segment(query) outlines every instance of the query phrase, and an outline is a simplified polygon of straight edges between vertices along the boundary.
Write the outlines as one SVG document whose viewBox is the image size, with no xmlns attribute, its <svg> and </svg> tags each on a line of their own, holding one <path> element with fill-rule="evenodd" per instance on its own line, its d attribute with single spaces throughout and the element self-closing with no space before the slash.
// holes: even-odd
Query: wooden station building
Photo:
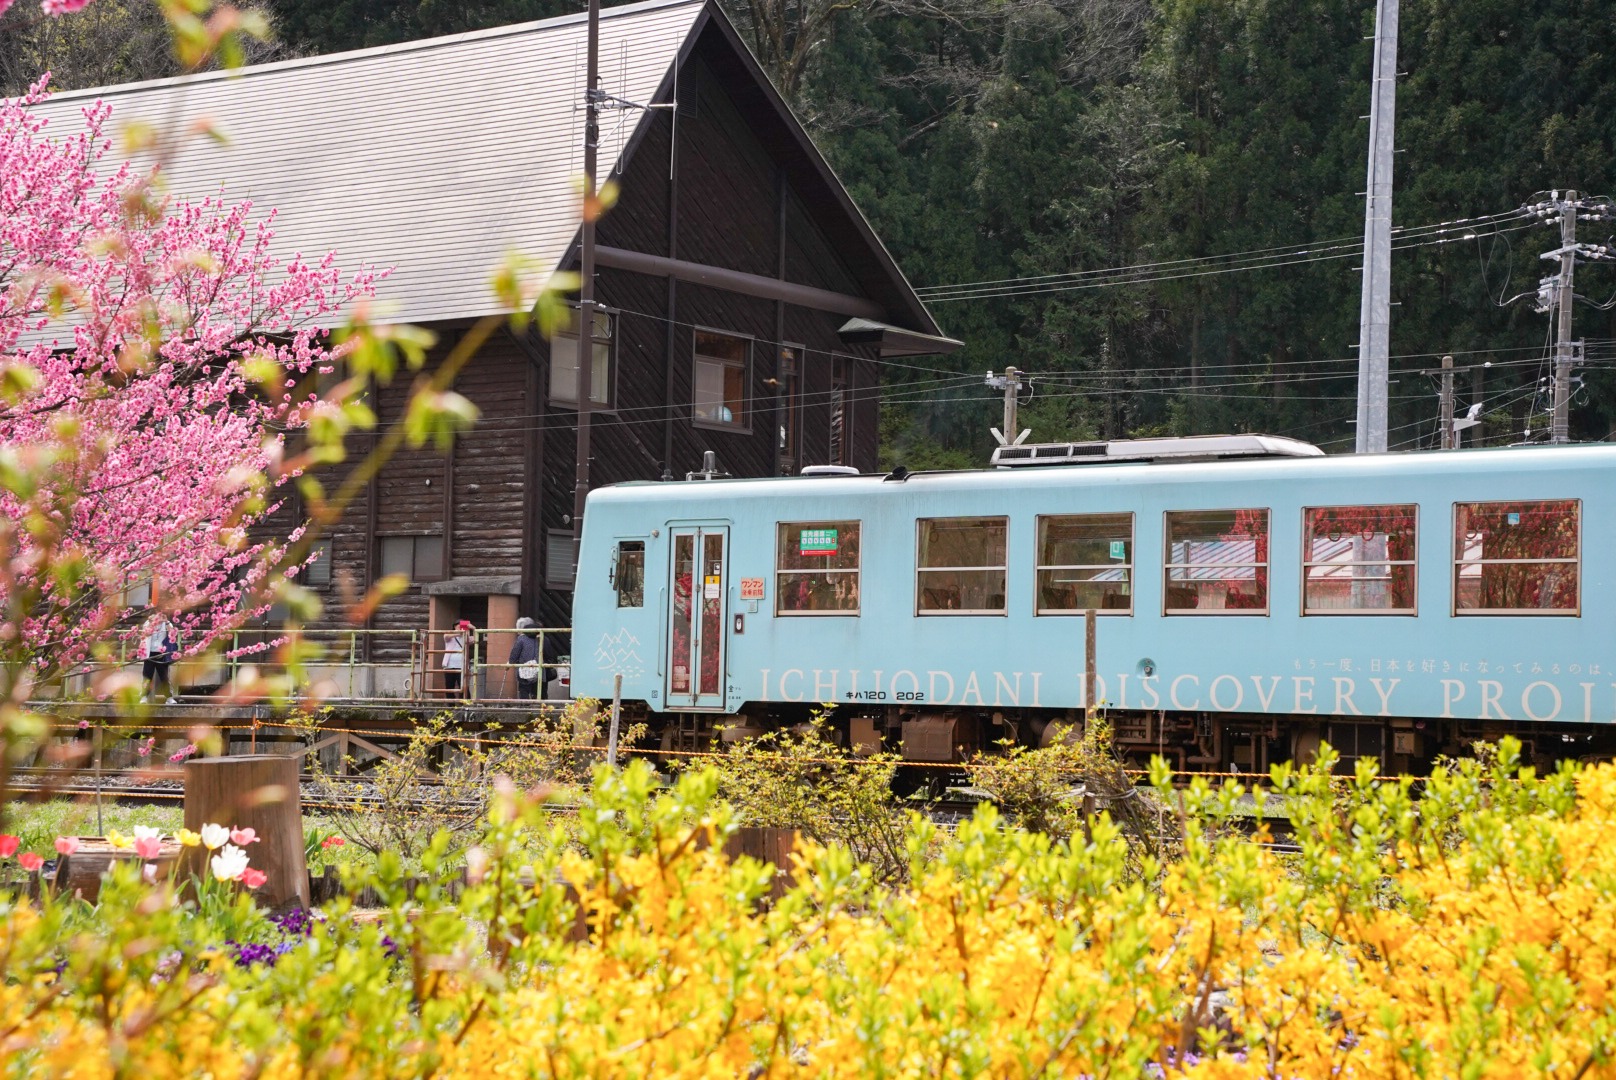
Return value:
<svg viewBox="0 0 1616 1080">
<path fill-rule="evenodd" d="M 597 320 L 551 341 L 503 330 L 473 359 L 454 387 L 482 412 L 475 429 L 444 455 L 428 449 L 400 454 L 383 469 L 363 502 L 332 532 L 309 583 L 333 591 L 344 577 L 360 589 L 386 573 L 405 572 L 413 585 L 374 614 L 367 650 L 369 663 L 403 662 L 408 632 L 446 629 L 465 617 L 481 628 L 509 628 L 524 614 L 543 627 L 569 626 L 574 552 L 572 513 L 579 355 L 593 364 L 591 483 L 683 478 L 712 450 L 722 471 L 743 476 L 786 474 L 816 463 L 876 467 L 882 362 L 954 349 L 717 5 L 709 0 L 648 0 L 602 12 L 600 174 L 618 185 L 621 197 L 597 227 Z M 207 116 L 229 137 L 223 146 L 192 139 L 164 166 L 170 190 L 193 199 L 218 193 L 274 212 L 279 254 L 335 252 L 341 268 L 392 267 L 377 289 L 384 316 L 435 330 L 439 359 L 474 320 L 501 308 L 488 282 L 510 250 L 522 253 L 542 272 L 578 266 L 586 20 L 578 15 L 411 43 L 269 64 L 238 71 L 62 94 L 40 107 L 69 131 L 89 98 L 111 103 L 114 124 L 141 119 L 176 132 Z M 410 389 L 406 378 L 377 394 L 382 424 L 399 421 Z"/>
</svg>

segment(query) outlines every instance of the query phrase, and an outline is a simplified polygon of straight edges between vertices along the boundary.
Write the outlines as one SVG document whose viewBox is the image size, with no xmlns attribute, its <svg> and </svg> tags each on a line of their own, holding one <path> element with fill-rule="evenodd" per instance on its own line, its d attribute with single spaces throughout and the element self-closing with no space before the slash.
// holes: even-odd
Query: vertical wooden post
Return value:
<svg viewBox="0 0 1616 1080">
<path fill-rule="evenodd" d="M 1097 675 L 1096 637 L 1097 621 L 1095 609 L 1087 609 L 1084 613 L 1085 645 L 1085 677 L 1084 702 L 1086 711 L 1091 712 L 1095 709 L 1097 701 L 1097 693 L 1096 689 Z"/>
<path fill-rule="evenodd" d="M 622 674 L 614 675 L 614 687 L 609 729 L 607 763 L 611 768 L 616 768 L 620 723 Z"/>
<path fill-rule="evenodd" d="M 301 817 L 298 761 L 280 754 L 193 759 L 185 763 L 185 827 L 197 832 L 207 823 L 254 829 L 259 839 L 245 848 L 253 867 L 269 876 L 265 884 L 253 893 L 261 903 L 274 908 L 309 904 L 309 886 Z M 199 876 L 209 872 L 206 850 L 199 848 L 186 849 L 186 870 Z"/>
</svg>

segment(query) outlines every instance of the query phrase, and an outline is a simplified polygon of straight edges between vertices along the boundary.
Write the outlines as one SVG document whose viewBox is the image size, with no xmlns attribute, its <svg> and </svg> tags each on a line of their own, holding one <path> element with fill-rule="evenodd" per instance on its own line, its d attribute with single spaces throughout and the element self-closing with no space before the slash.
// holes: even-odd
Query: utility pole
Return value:
<svg viewBox="0 0 1616 1080">
<path fill-rule="evenodd" d="M 991 370 L 986 374 L 985 385 L 991 388 L 1003 389 L 1004 397 L 1002 428 L 991 429 L 1000 446 L 1018 444 L 1031 432 L 1017 429 L 1018 407 L 1018 395 L 1024 384 L 1021 380 L 1023 373 L 1013 366 L 1007 366 L 1002 376 L 995 377 Z"/>
<path fill-rule="evenodd" d="M 586 497 L 590 486 L 590 434 L 594 327 L 596 182 L 600 99 L 598 80 L 600 0 L 589 0 L 586 51 L 585 119 L 584 142 L 584 179 L 580 245 L 579 331 L 577 341 L 577 416 L 575 485 L 572 521 L 574 540 L 574 576 L 576 571 Z"/>
<path fill-rule="evenodd" d="M 1399 0 L 1377 0 L 1365 217 L 1360 323 L 1356 453 L 1375 453 L 1387 451 L 1392 191 Z"/>
<path fill-rule="evenodd" d="M 1450 355 L 1443 355 L 1441 362 L 1441 382 L 1439 418 L 1441 436 L 1440 445 L 1442 450 L 1455 449 L 1454 430 L 1454 358 Z"/>
<path fill-rule="evenodd" d="M 1550 442 L 1556 444 L 1569 444 L 1569 408 L 1572 349 L 1571 333 L 1572 329 L 1573 285 L 1576 249 L 1577 192 L 1567 191 L 1560 215 L 1561 239 L 1560 257 L 1561 263 L 1556 299 L 1557 313 L 1557 328 L 1553 399 L 1553 416 Z"/>
</svg>

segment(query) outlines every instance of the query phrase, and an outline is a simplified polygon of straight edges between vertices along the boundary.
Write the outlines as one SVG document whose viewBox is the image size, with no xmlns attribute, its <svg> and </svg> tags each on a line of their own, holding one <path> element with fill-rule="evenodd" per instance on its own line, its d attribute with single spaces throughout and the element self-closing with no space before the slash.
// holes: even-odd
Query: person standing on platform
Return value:
<svg viewBox="0 0 1616 1080">
<path fill-rule="evenodd" d="M 177 634 L 165 615 L 159 613 L 148 623 L 147 632 L 143 645 L 143 678 L 145 691 L 141 701 L 154 701 L 159 699 L 158 686 L 160 682 L 168 704 L 177 704 L 169 669 L 177 656 L 179 648 Z"/>
<path fill-rule="evenodd" d="M 465 665 L 465 652 L 468 634 L 473 628 L 469 620 L 460 620 L 457 625 L 455 631 L 445 636 L 444 652 L 441 665 L 444 673 L 444 686 L 450 692 L 459 691 L 462 687 L 462 677 Z"/>
<path fill-rule="evenodd" d="M 510 651 L 508 662 L 516 672 L 517 698 L 523 700 L 537 700 L 538 686 L 542 672 L 537 641 L 533 632 L 534 622 L 530 617 L 520 617 L 516 623 L 517 635 Z"/>
</svg>

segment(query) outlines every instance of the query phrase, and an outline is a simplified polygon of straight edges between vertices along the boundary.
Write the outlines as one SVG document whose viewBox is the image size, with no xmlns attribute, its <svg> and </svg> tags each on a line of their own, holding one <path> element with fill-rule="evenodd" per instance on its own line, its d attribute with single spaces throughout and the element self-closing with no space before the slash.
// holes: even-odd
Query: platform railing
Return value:
<svg viewBox="0 0 1616 1080">
<path fill-rule="evenodd" d="M 417 673 L 415 696 L 425 700 L 461 700 L 483 702 L 511 702 L 520 700 L 517 673 L 524 664 L 508 662 L 509 643 L 519 633 L 531 634 L 537 646 L 539 668 L 536 692 L 538 700 L 556 700 L 570 697 L 570 692 L 562 692 L 570 683 L 570 658 L 564 655 L 552 660 L 546 659 L 548 645 L 553 645 L 557 637 L 570 643 L 571 629 L 564 627 L 536 627 L 522 631 L 506 628 L 475 628 L 467 633 L 461 651 L 463 667 L 460 687 L 451 687 L 448 677 L 455 669 L 444 667 L 445 659 L 457 651 L 447 647 L 448 640 L 457 630 L 426 631 L 423 652 L 424 663 Z"/>
</svg>

